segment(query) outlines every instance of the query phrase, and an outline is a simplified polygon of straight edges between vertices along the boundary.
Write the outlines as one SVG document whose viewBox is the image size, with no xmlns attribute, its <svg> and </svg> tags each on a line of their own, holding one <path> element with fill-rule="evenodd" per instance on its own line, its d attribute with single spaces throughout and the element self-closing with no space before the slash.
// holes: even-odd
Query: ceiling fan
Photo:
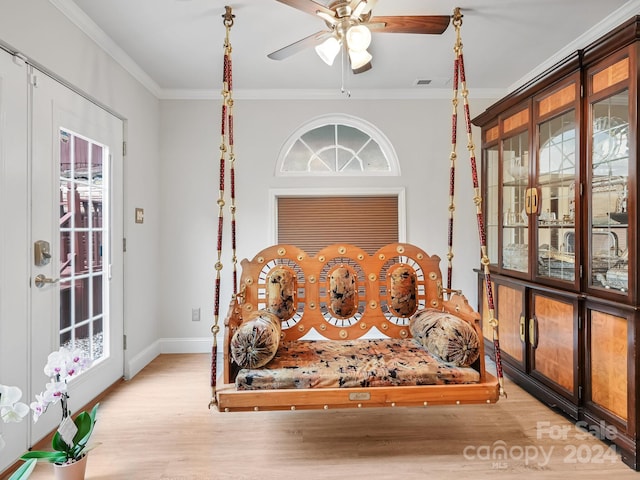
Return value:
<svg viewBox="0 0 640 480">
<path fill-rule="evenodd" d="M 326 6 L 313 0 L 276 0 L 294 8 L 319 17 L 325 21 L 327 29 L 315 33 L 269 54 L 269 58 L 277 60 L 284 59 L 307 48 L 314 47 L 322 60 L 330 66 L 342 48 L 347 52 L 353 73 L 361 73 L 370 69 L 372 56 L 367 50 L 371 41 L 371 32 L 429 34 L 442 34 L 448 27 L 452 17 L 445 15 L 420 16 L 416 15 L 394 16 L 373 16 L 372 11 L 378 0 L 334 0 Z"/>
</svg>

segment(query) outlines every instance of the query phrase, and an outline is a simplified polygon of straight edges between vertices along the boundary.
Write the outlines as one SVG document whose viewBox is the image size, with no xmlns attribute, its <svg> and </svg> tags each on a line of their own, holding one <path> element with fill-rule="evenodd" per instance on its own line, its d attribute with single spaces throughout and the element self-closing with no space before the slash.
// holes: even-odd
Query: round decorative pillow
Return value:
<svg viewBox="0 0 640 480">
<path fill-rule="evenodd" d="M 279 344 L 281 333 L 281 321 L 276 315 L 265 310 L 253 311 L 247 318 L 246 318 L 233 335 L 230 345 L 231 354 L 234 361 L 242 368 L 259 368 L 267 364 L 276 354 Z"/>
<path fill-rule="evenodd" d="M 410 320 L 410 331 L 415 340 L 420 344 L 430 353 L 449 363 L 459 366 L 469 366 L 475 362 L 479 355 L 479 337 L 474 327 L 467 322 L 451 314 L 438 310 L 427 308 L 417 312 Z"/>
</svg>

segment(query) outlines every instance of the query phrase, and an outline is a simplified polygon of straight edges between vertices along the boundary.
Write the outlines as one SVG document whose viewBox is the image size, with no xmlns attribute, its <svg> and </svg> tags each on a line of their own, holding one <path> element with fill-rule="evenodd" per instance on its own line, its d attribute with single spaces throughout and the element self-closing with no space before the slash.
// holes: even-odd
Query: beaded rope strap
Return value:
<svg viewBox="0 0 640 480">
<path fill-rule="evenodd" d="M 218 208 L 217 259 L 215 265 L 216 273 L 214 299 L 214 322 L 211 328 L 213 339 L 211 362 L 211 379 L 212 397 L 209 408 L 217 403 L 215 394 L 217 375 L 217 336 L 220 329 L 219 325 L 221 274 L 223 268 L 222 255 L 225 197 L 225 178 L 227 159 L 229 163 L 231 231 L 232 265 L 233 295 L 237 294 L 236 226 L 235 181 L 235 161 L 233 131 L 232 64 L 231 54 L 230 31 L 234 23 L 234 17 L 231 7 L 226 6 L 223 21 L 226 30 L 224 46 L 223 75 L 222 103 L 221 112 L 221 135 L 219 169 L 219 194 L 217 202 Z"/>
<path fill-rule="evenodd" d="M 483 270 L 489 318 L 489 324 L 492 328 L 496 368 L 499 385 L 500 395 L 506 397 L 501 360 L 501 353 L 499 339 L 498 319 L 496 319 L 491 278 L 489 266 L 490 260 L 487 251 L 485 227 L 482 209 L 482 198 L 479 186 L 475 150 L 473 140 L 463 55 L 463 45 L 461 39 L 462 16 L 459 8 L 455 8 L 452 22 L 456 32 L 453 84 L 451 146 L 450 163 L 449 214 L 448 226 L 447 279 L 447 292 L 453 292 L 452 288 L 453 232 L 455 205 L 454 201 L 455 185 L 455 173 L 457 154 L 456 150 L 457 146 L 458 94 L 462 95 L 467 137 L 467 149 L 469 153 L 474 193 L 473 201 L 476 207 L 477 223 L 481 254 L 481 263 Z"/>
</svg>

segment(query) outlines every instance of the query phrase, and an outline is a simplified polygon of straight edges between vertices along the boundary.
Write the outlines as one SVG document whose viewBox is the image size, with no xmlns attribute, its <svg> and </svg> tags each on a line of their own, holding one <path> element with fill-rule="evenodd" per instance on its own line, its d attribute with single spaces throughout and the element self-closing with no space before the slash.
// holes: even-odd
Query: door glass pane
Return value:
<svg viewBox="0 0 640 480">
<path fill-rule="evenodd" d="M 592 131 L 591 171 L 590 240 L 589 246 L 590 260 L 590 285 L 626 293 L 628 287 L 628 258 L 627 243 L 629 224 L 627 204 L 629 180 L 629 155 L 628 132 L 629 126 L 628 105 L 629 99 L 628 90 L 591 105 Z"/>
<path fill-rule="evenodd" d="M 526 212 L 526 201 L 529 171 L 528 132 L 523 132 L 515 136 L 503 140 L 502 145 L 503 152 L 502 169 L 503 180 L 502 185 L 502 268 L 523 272 L 528 272 L 528 216 Z"/>
<path fill-rule="evenodd" d="M 105 296 L 103 290 L 108 284 L 104 279 L 106 273 L 103 267 L 103 239 L 108 234 L 103 223 L 103 203 L 107 194 L 103 180 L 107 150 L 104 146 L 62 128 L 59 139 L 60 159 L 60 175 L 59 179 L 60 199 L 60 345 L 82 348 L 93 360 L 103 356 L 103 319 L 104 311 L 103 300 Z"/>
<path fill-rule="evenodd" d="M 575 211 L 576 143 L 575 111 L 572 110 L 558 117 L 554 118 L 539 125 L 539 135 L 538 184 L 540 188 L 540 209 L 537 218 L 538 257 L 537 268 L 538 276 L 574 282 L 576 277 L 575 246 Z"/>
</svg>

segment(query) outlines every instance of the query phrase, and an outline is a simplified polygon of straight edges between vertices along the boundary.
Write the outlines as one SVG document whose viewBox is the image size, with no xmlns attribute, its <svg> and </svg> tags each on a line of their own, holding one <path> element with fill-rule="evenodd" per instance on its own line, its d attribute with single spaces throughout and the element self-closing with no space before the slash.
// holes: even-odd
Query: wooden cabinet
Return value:
<svg viewBox="0 0 640 480">
<path fill-rule="evenodd" d="M 580 382 L 579 376 L 578 323 L 578 301 L 574 298 L 530 289 L 530 303 L 529 334 L 528 339 L 530 351 L 530 366 L 529 375 L 570 403 L 563 401 L 561 408 L 575 418 L 577 413 L 573 407 L 578 401 L 578 394 Z"/>
<path fill-rule="evenodd" d="M 637 377 L 640 373 L 640 293 L 638 259 L 638 207 L 640 188 L 638 178 L 639 86 L 640 17 L 635 17 L 590 45 L 564 59 L 549 70 L 487 109 L 473 121 L 482 128 L 482 180 L 483 206 L 504 372 L 541 400 L 581 422 L 615 433 L 608 435 L 625 462 L 638 471 L 638 435 L 640 424 Z M 479 307 L 485 320 L 487 308 L 483 284 L 485 276 L 479 275 Z M 488 352 L 493 351 L 492 329 L 484 326 Z"/>
</svg>

